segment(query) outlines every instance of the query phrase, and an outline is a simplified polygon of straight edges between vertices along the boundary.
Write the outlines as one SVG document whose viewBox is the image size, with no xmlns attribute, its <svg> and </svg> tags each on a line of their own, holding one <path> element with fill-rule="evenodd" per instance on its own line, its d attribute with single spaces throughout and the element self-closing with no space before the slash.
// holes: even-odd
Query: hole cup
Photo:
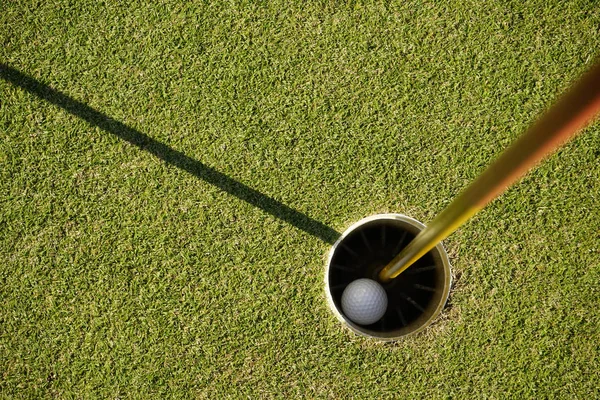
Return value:
<svg viewBox="0 0 600 400">
<path fill-rule="evenodd" d="M 451 271 L 447 254 L 441 242 L 396 278 L 387 283 L 382 284 L 388 296 L 388 309 L 380 320 L 368 326 L 359 325 L 346 318 L 341 307 L 341 297 L 346 286 L 356 279 L 365 278 L 376 280 L 380 270 L 411 241 L 425 226 L 417 220 L 401 214 L 379 214 L 362 219 L 346 230 L 332 247 L 327 262 L 325 276 L 325 287 L 328 304 L 335 316 L 348 328 L 360 335 L 383 341 L 394 341 L 406 336 L 422 331 L 439 316 L 448 298 L 451 285 Z"/>
</svg>

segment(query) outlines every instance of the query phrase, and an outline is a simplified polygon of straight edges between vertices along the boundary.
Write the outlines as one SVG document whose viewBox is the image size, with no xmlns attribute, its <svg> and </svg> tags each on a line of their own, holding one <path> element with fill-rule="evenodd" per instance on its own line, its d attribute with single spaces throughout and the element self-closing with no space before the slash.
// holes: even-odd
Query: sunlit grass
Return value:
<svg viewBox="0 0 600 400">
<path fill-rule="evenodd" d="M 402 212 L 427 223 L 485 168 L 597 56 L 600 16 L 594 2 L 472 2 L 311 3 L 299 4 L 245 2 L 205 5 L 171 2 L 130 4 L 79 1 L 41 4 L 14 2 L 0 4 L 0 61 L 214 171 L 256 193 L 254 203 L 163 158 L 0 78 L 0 93 L 0 390 L 3 397 L 26 398 L 222 398 L 226 397 L 433 398 L 590 398 L 597 397 L 600 255 L 600 131 L 596 123 L 446 240 L 455 276 L 449 307 L 427 332 L 389 346 L 353 336 L 341 327 L 327 307 L 323 287 L 324 260 L 331 244 L 299 222 L 303 216 L 338 232 L 363 217 L 380 212 Z M 286 207 L 296 212 L 293 218 L 281 218 Z"/>
</svg>

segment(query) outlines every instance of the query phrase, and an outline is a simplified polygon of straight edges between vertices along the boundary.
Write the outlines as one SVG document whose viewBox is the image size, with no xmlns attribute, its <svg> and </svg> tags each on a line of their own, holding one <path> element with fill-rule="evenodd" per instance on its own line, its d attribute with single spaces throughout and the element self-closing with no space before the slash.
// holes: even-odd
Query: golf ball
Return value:
<svg viewBox="0 0 600 400">
<path fill-rule="evenodd" d="M 343 312 L 348 319 L 360 325 L 369 325 L 378 321 L 386 312 L 388 300 L 386 292 L 381 285 L 374 280 L 363 278 L 354 281 L 347 286 L 343 292 L 341 301 Z"/>
</svg>

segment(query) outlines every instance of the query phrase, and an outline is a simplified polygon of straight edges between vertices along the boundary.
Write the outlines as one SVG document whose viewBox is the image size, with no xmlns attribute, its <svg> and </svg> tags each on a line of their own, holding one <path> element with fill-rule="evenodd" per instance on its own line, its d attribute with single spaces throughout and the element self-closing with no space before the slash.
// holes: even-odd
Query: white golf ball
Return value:
<svg viewBox="0 0 600 400">
<path fill-rule="evenodd" d="M 370 325 L 382 318 L 386 311 L 388 302 L 387 295 L 383 287 L 374 280 L 363 278 L 354 281 L 347 286 L 343 292 L 341 302 L 343 312 L 348 319 L 360 325 Z"/>
</svg>

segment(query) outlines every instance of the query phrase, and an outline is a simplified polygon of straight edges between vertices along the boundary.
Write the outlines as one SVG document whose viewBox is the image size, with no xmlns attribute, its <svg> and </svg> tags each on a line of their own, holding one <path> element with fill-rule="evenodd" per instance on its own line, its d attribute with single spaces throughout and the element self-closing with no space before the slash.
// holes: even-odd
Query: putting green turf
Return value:
<svg viewBox="0 0 600 400">
<path fill-rule="evenodd" d="M 360 338 L 341 328 L 327 307 L 322 282 L 332 235 L 363 217 L 380 212 L 402 212 L 427 223 L 550 104 L 598 56 L 600 13 L 593 1 L 553 2 L 353 2 L 185 4 L 169 0 L 150 5 L 140 2 L 126 6 L 111 2 L 3 2 L 0 6 L 0 63 L 55 89 L 52 99 L 79 101 L 75 115 L 8 80 L 3 66 L 0 86 L 0 395 L 9 398 L 222 398 L 226 397 L 431 398 L 590 398 L 599 397 L 600 198 L 600 124 L 594 124 L 445 241 L 456 277 L 451 299 L 441 318 L 424 333 L 389 346 Z M 151 137 L 140 148 L 118 137 L 131 133 Z M 113 119 L 90 125 L 90 115 Z"/>
</svg>

